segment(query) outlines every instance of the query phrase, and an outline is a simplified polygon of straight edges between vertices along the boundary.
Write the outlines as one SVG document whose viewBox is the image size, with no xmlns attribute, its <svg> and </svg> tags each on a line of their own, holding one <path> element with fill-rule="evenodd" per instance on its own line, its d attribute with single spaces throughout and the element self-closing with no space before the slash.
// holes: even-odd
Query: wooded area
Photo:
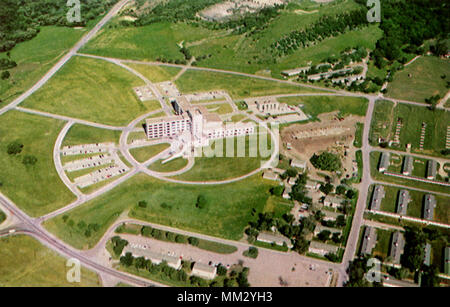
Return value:
<svg viewBox="0 0 450 307">
<path fill-rule="evenodd" d="M 81 0 L 81 6 L 80 10 L 81 16 L 81 21 L 72 23 L 67 20 L 67 13 L 71 7 L 67 6 L 67 0 L 42 0 L 38 1 L 28 0 L 2 0 L 2 4 L 0 7 L 0 52 L 10 51 L 17 43 L 29 40 L 36 36 L 39 31 L 40 26 L 54 25 L 71 27 L 80 26 L 84 26 L 90 21 L 102 15 L 115 4 L 119 0 Z"/>
</svg>

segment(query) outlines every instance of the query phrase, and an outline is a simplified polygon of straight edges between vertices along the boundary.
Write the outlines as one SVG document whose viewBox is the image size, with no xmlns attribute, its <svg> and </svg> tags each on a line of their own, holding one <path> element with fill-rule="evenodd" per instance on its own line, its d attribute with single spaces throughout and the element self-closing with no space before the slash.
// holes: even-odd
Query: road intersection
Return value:
<svg viewBox="0 0 450 307">
<path fill-rule="evenodd" d="M 127 66 L 126 63 L 131 63 L 179 67 L 186 71 L 190 69 L 231 74 L 240 76 L 290 84 L 316 90 L 327 91 L 329 93 L 308 93 L 276 95 L 270 97 L 315 96 L 332 96 L 363 97 L 368 99 L 368 106 L 364 125 L 362 151 L 363 155 L 363 171 L 362 180 L 359 186 L 359 195 L 345 252 L 341 263 L 332 263 L 308 257 L 297 255 L 300 260 L 319 265 L 327 266 L 339 273 L 338 285 L 342 286 L 347 280 L 346 271 L 351 260 L 355 258 L 360 229 L 364 224 L 364 215 L 369 186 L 377 182 L 371 178 L 370 169 L 370 152 L 374 149 L 369 143 L 369 135 L 374 107 L 376 100 L 383 99 L 401 103 L 423 106 L 429 106 L 422 103 L 386 98 L 381 95 L 373 95 L 335 90 L 289 81 L 243 73 L 224 70 L 154 62 L 147 62 L 110 58 L 77 53 L 129 0 L 122 0 L 86 35 L 42 78 L 31 88 L 11 103 L 0 109 L 0 115 L 11 110 L 15 110 L 42 116 L 50 117 L 67 122 L 59 134 L 54 147 L 54 157 L 55 167 L 61 179 L 77 198 L 73 203 L 41 217 L 33 218 L 24 213 L 9 199 L 0 192 L 0 203 L 13 223 L 0 230 L 0 236 L 8 235 L 10 230 L 15 229 L 14 235 L 21 233 L 33 236 L 45 245 L 66 257 L 79 259 L 84 266 L 95 271 L 105 278 L 108 276 L 127 283 L 140 286 L 163 286 L 157 283 L 115 270 L 98 263 L 92 258 L 85 255 L 90 253 L 95 254 L 98 248 L 104 248 L 104 243 L 111 235 L 113 230 L 121 223 L 133 220 L 118 220 L 112 225 L 92 251 L 80 251 L 70 246 L 49 232 L 42 226 L 43 222 L 75 208 L 113 189 L 133 176 L 139 173 L 144 173 L 162 180 L 184 184 L 224 184 L 240 180 L 260 172 L 260 168 L 246 175 L 228 180 L 213 182 L 191 182 L 166 178 L 178 173 L 162 174 L 149 170 L 148 165 L 160 159 L 166 152 L 166 150 L 144 163 L 137 162 L 129 151 L 128 136 L 141 121 L 160 110 L 150 112 L 139 117 L 125 127 L 115 127 L 50 113 L 23 108 L 18 106 L 41 87 L 74 56 L 85 56 L 105 60 L 120 66 L 126 69 L 140 78 L 153 90 L 157 97 L 163 111 L 168 115 L 172 112 L 156 87 L 140 73 Z M 79 189 L 72 184 L 63 170 L 59 152 L 63 140 L 69 130 L 75 124 L 82 124 L 98 128 L 122 131 L 119 144 L 119 150 L 132 167 L 127 173 L 115 181 L 88 195 L 81 193 Z M 171 228 L 161 225 L 156 225 L 159 228 L 227 244 L 250 246 L 246 243 L 236 242 Z M 279 148 L 279 141 L 272 132 L 272 137 L 275 142 L 275 149 L 268 163 L 274 161 Z M 154 224 L 139 221 L 139 224 L 148 225 Z M 254 121 L 261 122 L 257 117 L 251 116 Z M 267 251 L 275 254 L 280 253 L 271 249 Z M 190 161 L 188 167 L 192 167 L 194 162 Z"/>
</svg>

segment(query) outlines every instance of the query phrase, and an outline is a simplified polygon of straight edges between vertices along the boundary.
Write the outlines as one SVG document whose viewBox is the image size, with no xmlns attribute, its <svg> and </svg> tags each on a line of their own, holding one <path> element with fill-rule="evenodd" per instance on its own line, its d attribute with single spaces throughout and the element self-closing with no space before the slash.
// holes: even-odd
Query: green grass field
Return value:
<svg viewBox="0 0 450 307">
<path fill-rule="evenodd" d="M 181 69 L 176 67 L 149 65 L 142 64 L 126 63 L 126 65 L 142 74 L 145 77 L 152 82 L 155 83 L 172 80 L 171 79 L 176 76 Z"/>
<path fill-rule="evenodd" d="M 372 253 L 373 256 L 379 256 L 383 258 L 381 259 L 385 259 L 389 255 L 391 236 L 392 236 L 392 232 L 387 230 L 378 229 L 376 230 L 377 236 L 377 241 Z"/>
<path fill-rule="evenodd" d="M 229 74 L 194 70 L 188 70 L 175 82 L 182 93 L 190 93 L 204 91 L 223 90 L 227 91 L 233 99 L 238 99 L 247 97 L 282 94 L 308 92 L 320 92 L 320 91 L 294 85 L 279 83 L 275 81 L 268 81 L 259 79 L 233 75 Z"/>
<path fill-rule="evenodd" d="M 231 138 L 224 140 L 222 145 L 219 143 L 212 143 L 210 148 L 222 155 L 222 157 L 215 155 L 211 157 L 204 147 L 203 156 L 195 158 L 195 163 L 192 169 L 182 174 L 175 177 L 176 179 L 190 181 L 215 181 L 236 178 L 247 174 L 259 168 L 262 161 L 270 158 L 271 157 L 266 155 L 265 153 L 263 158 L 259 149 L 259 143 L 254 145 L 250 145 L 249 137 L 241 137 L 239 138 Z M 243 144 L 243 149 L 245 145 L 245 152 L 243 152 L 243 157 L 238 157 L 238 142 Z M 228 144 L 234 144 L 233 150 L 228 155 L 227 152 Z M 268 139 L 268 146 L 269 150 L 267 154 L 271 155 L 270 146 L 270 139 Z M 250 157 L 250 153 L 256 153 L 256 157 Z M 223 150 L 221 152 L 219 147 L 222 146 Z"/>
<path fill-rule="evenodd" d="M 6 214 L 2 211 L 0 209 L 0 224 L 4 222 L 6 219 Z"/>
<path fill-rule="evenodd" d="M 394 80 L 388 85 L 387 92 L 387 96 L 394 98 L 420 102 L 424 102 L 425 99 L 438 94 L 442 97 L 444 97 L 448 90 L 446 87 L 447 82 L 450 80 L 448 74 L 450 70 L 450 61 L 447 59 L 442 59 L 431 56 L 423 56 L 394 75 Z M 445 79 L 440 78 L 443 75 L 447 75 Z"/>
<path fill-rule="evenodd" d="M 31 40 L 16 45 L 10 52 L 11 59 L 17 62 L 18 66 L 9 70 L 12 76 L 7 80 L 0 80 L 0 99 L 4 101 L 0 106 L 10 102 L 21 94 L 35 83 L 82 37 L 87 31 L 87 29 L 79 29 L 53 26 L 40 27 L 40 31 L 36 37 Z M 7 58 L 6 53 L 0 53 L 0 58 Z M 88 28 L 93 25 L 90 23 Z"/>
<path fill-rule="evenodd" d="M 188 160 L 180 157 L 170 161 L 164 164 L 162 162 L 165 160 L 159 160 L 151 164 L 149 167 L 150 170 L 162 173 L 168 173 L 172 172 L 177 171 L 184 168 L 188 163 Z"/>
<path fill-rule="evenodd" d="M 355 97 L 327 96 L 305 96 L 303 97 L 285 97 L 277 99 L 281 102 L 291 105 L 303 105 L 302 109 L 307 114 L 311 115 L 312 117 L 316 117 L 320 114 L 325 113 L 329 113 L 337 110 L 343 116 L 352 115 L 365 116 L 366 114 L 368 103 L 367 99 L 363 98 Z"/>
<path fill-rule="evenodd" d="M 243 231 L 249 220 L 253 220 L 252 211 L 253 207 L 258 213 L 262 211 L 269 196 L 269 189 L 274 185 L 261 180 L 261 176 L 255 176 L 236 183 L 211 186 L 200 186 L 182 185 L 165 182 L 140 174 L 125 182 L 113 190 L 67 213 L 69 220 L 65 223 L 61 215 L 46 222 L 44 227 L 71 245 L 77 248 L 86 248 L 93 247 L 107 229 L 118 217 L 124 210 L 131 209 L 130 216 L 143 220 L 178 228 L 230 239 L 237 240 L 242 237 Z M 83 230 L 76 225 L 82 220 L 87 224 L 95 224 L 99 225 L 99 230 L 86 237 Z M 203 195 L 206 200 L 206 206 L 200 210 L 195 204 L 199 195 Z M 138 208 L 137 203 L 142 200 L 148 201 L 147 208 Z M 75 224 L 69 227 L 70 219 Z"/>
<path fill-rule="evenodd" d="M 70 146 L 86 144 L 101 143 L 107 143 L 111 142 L 117 144 L 119 143 L 119 139 L 122 131 L 119 131 L 104 129 L 78 124 L 74 124 L 69 130 L 66 136 L 63 141 L 62 146 Z"/>
<path fill-rule="evenodd" d="M 375 106 L 374 113 L 371 125 L 370 139 L 371 145 L 378 145 L 378 137 L 381 137 L 388 141 L 394 139 L 398 119 L 402 120 L 403 126 L 400 131 L 400 145 L 394 144 L 392 148 L 405 152 L 407 144 L 411 144 L 411 152 L 433 156 L 442 156 L 441 152 L 445 147 L 447 128 L 450 121 L 450 113 L 440 109 L 433 110 L 424 107 L 399 103 L 394 109 L 393 103 L 385 101 L 378 101 Z M 420 139 L 422 127 L 422 123 L 426 124 L 425 136 L 423 150 L 420 150 Z"/>
<path fill-rule="evenodd" d="M 142 60 L 155 60 L 159 57 L 163 57 L 167 59 L 178 60 L 184 59 L 183 55 L 180 51 L 178 44 L 182 42 L 186 43 L 196 41 L 212 35 L 214 31 L 208 30 L 200 27 L 196 27 L 183 23 L 174 24 L 163 22 L 140 27 L 119 27 L 103 28 L 80 52 L 119 58 Z M 117 18 L 109 23 L 115 24 Z"/>
<path fill-rule="evenodd" d="M 374 146 L 378 144 L 378 138 L 380 137 L 385 139 L 389 138 L 393 121 L 394 111 L 394 103 L 386 100 L 377 100 L 375 104 L 373 113 L 372 118 L 371 127 L 369 136 L 369 140 L 370 144 Z"/>
<path fill-rule="evenodd" d="M 168 148 L 171 146 L 168 144 L 159 144 L 157 145 L 149 146 L 131 149 L 130 152 L 136 160 L 137 161 L 141 163 L 145 162 L 156 155 Z"/>
<path fill-rule="evenodd" d="M 412 148 L 411 151 L 417 153 L 440 156 L 441 155 L 440 151 L 446 148 L 445 147 L 447 128 L 450 122 L 450 113 L 443 110 L 438 110 L 432 111 L 424 107 L 400 104 L 395 109 L 393 118 L 392 118 L 395 124 L 397 118 L 402 118 L 403 122 L 403 127 L 400 133 L 400 148 L 404 150 L 406 148 L 406 144 L 411 144 Z M 424 150 L 420 150 L 419 144 L 422 126 L 422 122 L 427 124 L 424 143 Z M 393 125 L 391 135 L 394 135 L 395 131 L 395 125 Z"/>
<path fill-rule="evenodd" d="M 228 114 L 233 112 L 233 110 L 229 103 L 222 103 L 220 104 L 215 104 L 207 105 L 206 108 L 212 113 L 216 113 L 220 115 L 223 115 Z"/>
<path fill-rule="evenodd" d="M 363 143 L 363 141 L 362 136 L 363 138 L 364 124 L 362 123 L 358 123 L 356 124 L 355 139 L 353 145 L 357 148 L 361 148 Z"/>
<path fill-rule="evenodd" d="M 0 190 L 28 214 L 32 216 L 39 216 L 55 210 L 75 200 L 75 196 L 68 190 L 59 177 L 56 171 L 53 160 L 53 148 L 57 137 L 64 124 L 60 121 L 16 111 L 10 111 L 0 116 L 0 165 L 0 180 L 3 184 Z M 7 154 L 7 146 L 12 142 L 17 140 L 24 145 L 23 150 L 19 155 L 13 156 Z M 37 159 L 37 164 L 25 166 L 22 162 L 24 155 L 34 155 Z"/>
<path fill-rule="evenodd" d="M 33 238 L 23 235 L 0 238 L 0 287 L 93 287 L 102 286 L 97 274 L 84 268 L 81 269 L 81 274 L 80 283 L 71 283 L 67 281 L 66 274 L 71 267 L 66 267 L 66 259 L 49 249 Z"/>
<path fill-rule="evenodd" d="M 144 113 L 159 109 L 161 105 L 156 101 L 140 102 L 133 91 L 133 87 L 144 85 L 143 81 L 124 69 L 114 64 L 105 61 L 81 57 L 74 57 L 50 80 L 40 89 L 24 102 L 23 106 L 44 111 L 111 125 L 126 125 L 135 118 Z"/>
</svg>

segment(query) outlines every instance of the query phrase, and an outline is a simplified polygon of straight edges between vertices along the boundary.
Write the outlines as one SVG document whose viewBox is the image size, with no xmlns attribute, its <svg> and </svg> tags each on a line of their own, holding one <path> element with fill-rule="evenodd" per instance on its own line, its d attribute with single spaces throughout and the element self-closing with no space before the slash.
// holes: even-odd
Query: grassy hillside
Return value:
<svg viewBox="0 0 450 307">
<path fill-rule="evenodd" d="M 27 114 L 16 111 L 11 111 L 0 116 L 0 165 L 0 180 L 3 184 L 0 190 L 28 214 L 32 216 L 40 216 L 55 210 L 75 200 L 75 196 L 68 190 L 59 177 L 56 171 L 53 160 L 53 149 L 57 136 L 65 123 L 52 119 Z M 16 140 L 23 145 L 22 153 L 16 155 L 8 155 L 7 150 L 8 145 Z M 22 162 L 25 156 L 34 156 L 38 161 L 33 165 L 26 165 Z"/>
<path fill-rule="evenodd" d="M 155 101 L 141 102 L 133 92 L 133 87 L 144 85 L 144 81 L 117 65 L 104 61 L 81 57 L 74 57 L 46 84 L 23 103 L 23 106 L 53 113 L 60 114 L 105 124 L 116 125 L 125 125 L 140 115 L 160 108 L 159 102 Z"/>
</svg>

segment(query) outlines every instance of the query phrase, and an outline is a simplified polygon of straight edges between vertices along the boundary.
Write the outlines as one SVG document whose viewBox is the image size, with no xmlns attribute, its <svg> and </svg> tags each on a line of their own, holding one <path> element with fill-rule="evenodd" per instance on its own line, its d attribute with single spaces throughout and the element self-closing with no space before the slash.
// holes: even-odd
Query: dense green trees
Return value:
<svg viewBox="0 0 450 307">
<path fill-rule="evenodd" d="M 307 47 L 311 44 L 322 40 L 328 37 L 336 36 L 344 33 L 350 30 L 354 30 L 360 27 L 367 26 L 366 14 L 367 10 L 365 7 L 357 10 L 332 16 L 325 15 L 319 20 L 304 30 L 294 30 L 284 37 L 271 44 L 273 56 L 282 56 L 290 54 L 296 50 L 303 47 Z"/>
<path fill-rule="evenodd" d="M 315 168 L 326 171 L 337 171 L 341 169 L 342 168 L 342 164 L 340 159 L 338 155 L 328 152 L 324 152 L 319 155 L 314 154 L 313 157 L 311 157 L 310 161 L 313 165 Z"/>
<path fill-rule="evenodd" d="M 87 22 L 98 17 L 104 13 L 119 0 L 81 0 L 81 21 L 72 23 L 67 20 L 66 15 L 70 8 L 67 5 L 67 0 L 42 0 L 38 1 L 30 0 L 2 0 L 0 7 L 0 52 L 8 51 L 13 48 L 16 44 L 30 39 L 37 35 L 40 26 L 52 25 L 65 26 L 85 26 Z"/>
<path fill-rule="evenodd" d="M 438 0 L 385 0 L 381 2 L 381 10 L 382 14 L 380 26 L 384 33 L 383 37 L 376 43 L 376 49 L 373 53 L 375 63 L 378 67 L 382 67 L 385 63 L 384 58 L 390 61 L 399 60 L 403 57 L 403 52 L 420 54 L 424 51 L 421 46 L 425 40 L 436 38 L 447 38 L 450 28 L 448 20 L 448 16 L 450 16 L 450 7 L 448 1 Z M 441 43 L 433 49 L 437 55 L 441 55 L 447 52 L 446 47 Z"/>
<path fill-rule="evenodd" d="M 17 141 L 15 141 L 11 143 L 7 146 L 7 153 L 10 155 L 16 155 L 21 153 L 24 146 L 24 145 Z"/>
</svg>

